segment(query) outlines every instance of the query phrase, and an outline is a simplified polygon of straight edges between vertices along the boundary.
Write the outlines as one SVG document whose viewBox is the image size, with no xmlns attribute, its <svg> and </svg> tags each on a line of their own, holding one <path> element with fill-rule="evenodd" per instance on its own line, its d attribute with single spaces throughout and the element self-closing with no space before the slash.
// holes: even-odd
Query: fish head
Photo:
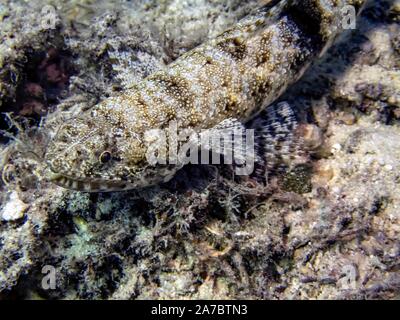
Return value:
<svg viewBox="0 0 400 320">
<path fill-rule="evenodd" d="M 105 111 L 104 107 L 95 106 L 80 116 L 65 122 L 59 129 L 55 136 L 48 145 L 45 156 L 45 161 L 47 165 L 48 179 L 59 186 L 69 189 L 90 192 L 103 192 L 129 190 L 151 186 L 170 179 L 177 170 L 176 166 L 172 165 L 150 164 L 147 158 L 148 147 L 144 141 L 144 134 L 138 130 L 134 130 L 135 126 L 128 122 L 126 115 L 118 114 L 118 108 Z"/>
</svg>

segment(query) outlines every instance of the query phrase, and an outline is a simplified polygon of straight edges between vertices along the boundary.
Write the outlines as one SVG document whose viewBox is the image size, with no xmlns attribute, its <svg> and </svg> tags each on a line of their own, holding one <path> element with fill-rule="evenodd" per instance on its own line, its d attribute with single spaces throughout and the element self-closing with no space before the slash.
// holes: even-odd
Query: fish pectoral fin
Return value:
<svg viewBox="0 0 400 320">
<path fill-rule="evenodd" d="M 312 146 L 308 146 L 308 140 L 318 140 L 321 135 L 317 126 L 305 123 L 301 123 L 297 116 L 297 112 L 286 102 L 281 102 L 268 107 L 252 121 L 247 125 L 255 130 L 255 142 L 257 158 L 258 159 L 256 171 L 259 176 L 268 175 L 285 171 L 285 172 L 298 165 L 308 163 L 310 154 L 312 153 Z"/>
<path fill-rule="evenodd" d="M 243 164 L 250 156 L 254 157 L 254 130 L 248 129 L 237 119 L 233 118 L 230 118 L 223 121 L 214 127 L 204 131 L 200 135 L 200 149 L 211 152 L 214 158 L 219 155 L 223 157 L 223 162 L 226 164 Z"/>
</svg>

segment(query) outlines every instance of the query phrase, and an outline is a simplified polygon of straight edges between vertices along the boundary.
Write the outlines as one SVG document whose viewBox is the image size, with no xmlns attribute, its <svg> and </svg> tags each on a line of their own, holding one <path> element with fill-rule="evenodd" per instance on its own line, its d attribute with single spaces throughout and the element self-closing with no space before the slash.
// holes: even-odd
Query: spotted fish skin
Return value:
<svg viewBox="0 0 400 320">
<path fill-rule="evenodd" d="M 181 166 L 177 165 L 151 165 L 147 162 L 144 135 L 148 130 L 167 128 L 170 121 L 175 121 L 180 129 L 192 128 L 196 130 L 212 129 L 224 120 L 235 119 L 245 122 L 256 115 L 280 96 L 288 86 L 299 79 L 305 70 L 332 42 L 341 30 L 344 6 L 352 5 L 359 11 L 365 0 L 296 0 L 275 1 L 253 13 L 219 36 L 188 52 L 171 64 L 164 70 L 154 73 L 136 85 L 117 96 L 106 99 L 83 114 L 62 126 L 48 148 L 45 159 L 51 172 L 51 181 L 66 188 L 91 192 L 124 190 L 148 186 L 170 179 Z"/>
</svg>

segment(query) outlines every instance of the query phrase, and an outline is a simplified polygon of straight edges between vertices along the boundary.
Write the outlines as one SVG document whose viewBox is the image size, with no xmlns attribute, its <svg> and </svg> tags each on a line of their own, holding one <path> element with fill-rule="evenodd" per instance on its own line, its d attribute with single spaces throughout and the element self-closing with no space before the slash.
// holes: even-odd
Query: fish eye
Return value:
<svg viewBox="0 0 400 320">
<path fill-rule="evenodd" d="M 99 157 L 99 159 L 101 163 L 105 163 L 109 162 L 112 158 L 111 152 L 107 151 L 103 151 Z"/>
</svg>

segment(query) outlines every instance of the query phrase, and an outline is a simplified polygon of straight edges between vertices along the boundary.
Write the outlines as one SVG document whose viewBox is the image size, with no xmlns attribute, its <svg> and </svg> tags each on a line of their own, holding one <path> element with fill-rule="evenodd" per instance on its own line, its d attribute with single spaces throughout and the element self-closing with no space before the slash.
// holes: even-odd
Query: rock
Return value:
<svg viewBox="0 0 400 320">
<path fill-rule="evenodd" d="M 305 147 L 309 150 L 314 150 L 320 147 L 323 143 L 323 135 L 322 131 L 318 126 L 310 124 L 306 124 L 299 127 L 300 135 L 302 139 L 305 144 Z"/>
</svg>

